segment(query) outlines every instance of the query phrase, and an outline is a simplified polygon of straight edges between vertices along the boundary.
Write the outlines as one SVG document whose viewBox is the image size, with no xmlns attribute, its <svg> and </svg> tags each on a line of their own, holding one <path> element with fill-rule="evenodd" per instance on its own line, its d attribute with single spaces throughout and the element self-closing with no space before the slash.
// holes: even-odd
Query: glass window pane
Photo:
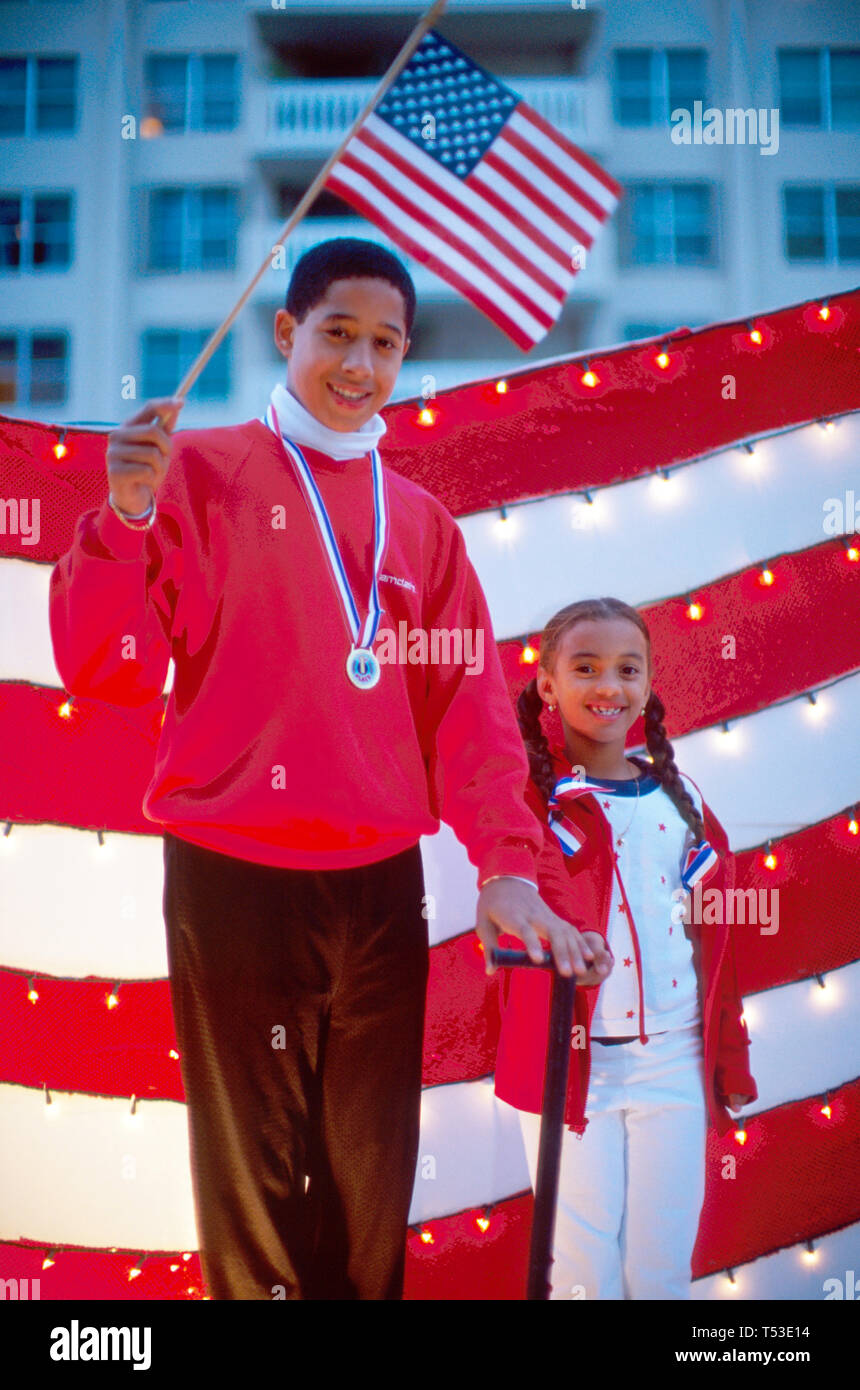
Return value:
<svg viewBox="0 0 860 1390">
<path fill-rule="evenodd" d="M 237 63 L 235 55 L 204 55 L 202 62 L 203 91 L 202 128 L 209 130 L 234 128 L 237 122 Z"/>
<path fill-rule="evenodd" d="M 860 186 L 836 188 L 837 258 L 840 262 L 860 260 Z"/>
<path fill-rule="evenodd" d="M 19 268 L 21 263 L 21 243 L 23 235 L 23 227 L 21 217 L 21 199 L 14 197 L 0 198 L 0 269 Z"/>
<path fill-rule="evenodd" d="M 5 404 L 14 403 L 17 399 L 17 342 L 15 337 L 10 335 L 2 335 L 0 339 L 0 403 Z"/>
<path fill-rule="evenodd" d="M 236 223 L 235 194 L 232 189 L 201 189 L 200 200 L 200 250 L 199 269 L 232 268 L 234 264 Z"/>
<path fill-rule="evenodd" d="M 49 132 L 72 131 L 75 127 L 76 85 L 77 60 L 73 58 L 39 58 L 37 62 L 37 97 L 36 128 L 40 133 Z"/>
<path fill-rule="evenodd" d="M 228 399 L 230 392 L 231 360 L 231 342 L 232 334 L 228 333 L 220 344 L 202 372 L 190 394 L 192 398 L 211 401 Z M 214 324 L 211 328 L 202 330 L 195 334 L 188 335 L 191 340 L 188 345 L 187 358 L 182 365 L 183 371 L 187 370 L 214 330 Z"/>
<path fill-rule="evenodd" d="M 34 404 L 59 403 L 66 399 L 67 341 L 65 335 L 34 335 L 31 342 L 31 365 L 30 402 Z"/>
<path fill-rule="evenodd" d="M 620 49 L 615 51 L 615 80 L 613 85 L 615 118 L 619 124 L 628 125 L 650 124 L 654 117 L 653 82 L 652 78 L 653 58 L 651 49 Z"/>
<path fill-rule="evenodd" d="M 186 116 L 188 65 L 188 55 L 149 55 L 146 64 L 146 105 L 147 115 L 155 117 L 160 121 L 164 130 L 186 130 Z"/>
<path fill-rule="evenodd" d="M 831 98 L 832 123 L 834 127 L 855 127 L 860 125 L 860 50 L 831 50 L 830 57 Z"/>
<path fill-rule="evenodd" d="M 158 189 L 151 192 L 150 203 L 149 270 L 178 270 L 183 268 L 183 207 L 184 191 L 180 189 Z"/>
<path fill-rule="evenodd" d="M 180 381 L 180 336 L 177 330 L 147 330 L 143 336 L 143 395 L 145 399 L 168 396 L 174 392 Z"/>
<path fill-rule="evenodd" d="M 824 192 L 822 187 L 787 187 L 783 190 L 784 198 L 785 247 L 786 258 L 790 261 L 824 261 L 826 252 L 824 216 Z"/>
<path fill-rule="evenodd" d="M 674 110 L 680 108 L 693 112 L 693 104 L 698 99 L 707 105 L 708 99 L 706 88 L 706 52 L 702 49 L 667 50 L 668 109 L 667 116 Z"/>
<path fill-rule="evenodd" d="M 780 97 L 780 121 L 786 125 L 821 125 L 823 118 L 821 83 L 821 56 L 819 50 L 781 49 L 778 54 Z"/>
<path fill-rule="evenodd" d="M 711 261 L 713 248 L 710 188 L 700 184 L 678 184 L 673 186 L 674 205 L 673 210 L 675 237 L 675 259 L 677 264 L 703 264 Z"/>
<path fill-rule="evenodd" d="M 2 58 L 0 62 L 0 135 L 19 135 L 25 133 L 26 91 L 26 58 Z"/>
<path fill-rule="evenodd" d="M 34 215 L 33 266 L 66 267 L 71 263 L 71 198 L 67 195 L 39 196 L 34 199 Z"/>
</svg>

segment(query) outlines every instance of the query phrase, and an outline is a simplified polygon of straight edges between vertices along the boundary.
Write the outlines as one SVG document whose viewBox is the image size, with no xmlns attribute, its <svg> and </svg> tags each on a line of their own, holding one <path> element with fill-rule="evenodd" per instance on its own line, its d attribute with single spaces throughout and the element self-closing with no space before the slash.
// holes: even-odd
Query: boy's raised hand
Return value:
<svg viewBox="0 0 860 1390">
<path fill-rule="evenodd" d="M 183 398 L 157 398 L 146 402 L 138 412 L 122 425 L 109 433 L 106 462 L 110 493 L 117 508 L 131 515 L 137 515 L 146 511 L 167 474 L 171 448 L 170 434 L 184 402 Z"/>
<path fill-rule="evenodd" d="M 484 948 L 486 974 L 493 975 L 497 968 L 491 961 L 491 951 L 497 945 L 500 932 L 509 932 L 522 940 L 532 960 L 538 965 L 543 961 L 544 946 L 540 938 L 548 940 L 557 968 L 562 975 L 576 974 L 578 985 L 598 984 L 610 973 L 612 958 L 601 936 L 593 932 L 581 933 L 572 925 L 555 914 L 541 898 L 536 888 L 516 878 L 499 877 L 485 884 L 479 895 L 475 929 Z"/>
</svg>

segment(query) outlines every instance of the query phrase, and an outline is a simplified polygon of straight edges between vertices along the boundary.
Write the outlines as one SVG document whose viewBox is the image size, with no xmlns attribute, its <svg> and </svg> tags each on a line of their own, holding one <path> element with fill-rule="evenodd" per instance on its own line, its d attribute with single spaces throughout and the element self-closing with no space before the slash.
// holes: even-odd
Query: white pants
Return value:
<svg viewBox="0 0 860 1390">
<path fill-rule="evenodd" d="M 586 1107 L 587 1129 L 582 1137 L 564 1128 L 552 1270 L 552 1299 L 689 1299 L 690 1265 L 704 1194 L 707 1121 L 701 1031 L 698 1025 L 651 1036 L 647 1044 L 636 1042 L 606 1046 L 592 1041 L 592 1066 Z M 518 1110 L 532 1184 L 536 1182 L 540 1116 Z"/>
</svg>

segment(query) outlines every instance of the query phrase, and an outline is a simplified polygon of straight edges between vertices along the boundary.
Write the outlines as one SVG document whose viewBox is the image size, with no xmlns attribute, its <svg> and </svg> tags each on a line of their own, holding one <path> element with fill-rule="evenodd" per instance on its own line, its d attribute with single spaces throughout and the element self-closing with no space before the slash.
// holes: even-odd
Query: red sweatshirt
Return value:
<svg viewBox="0 0 860 1390">
<path fill-rule="evenodd" d="M 308 869 L 353 867 L 390 857 L 438 830 L 440 818 L 450 824 L 478 870 L 478 882 L 500 873 L 534 878 L 543 830 L 523 800 L 529 770 L 496 649 L 486 602 L 456 522 L 442 505 L 421 487 L 384 468 L 390 534 L 379 585 L 382 615 L 375 651 L 386 627 L 398 635 L 400 652 L 409 657 L 411 630 L 470 630 L 472 643 L 464 660 L 440 638 L 435 662 L 387 661 L 375 688 L 356 690 L 345 673 L 352 642 L 316 525 L 279 441 L 261 420 L 174 435 L 169 472 L 157 495 L 157 519 L 149 531 L 130 530 L 105 504 L 79 517 L 72 546 L 50 576 L 50 624 L 56 664 L 68 692 L 122 705 L 141 705 L 161 696 L 171 656 L 174 678 L 143 811 L 152 822 L 193 843 L 259 864 Z M 373 560 L 373 505 L 370 456 L 340 462 L 308 447 L 304 452 L 328 508 L 361 620 L 367 611 Z"/>
<path fill-rule="evenodd" d="M 741 1017 L 741 1003 L 737 986 L 733 935 L 730 924 L 688 926 L 703 1005 L 704 1068 L 709 1119 L 720 1134 L 737 1126 L 724 1102 L 733 1093 L 757 1097 L 757 1088 L 748 1068 L 749 1039 Z M 559 915 L 584 930 L 598 931 L 606 940 L 613 885 L 612 834 L 597 797 L 586 793 L 564 804 L 565 815 L 584 836 L 584 845 L 573 855 L 566 858 L 547 820 L 546 802 L 531 780 L 525 796 L 544 826 L 544 845 L 538 866 L 538 888 L 545 902 Z M 551 977 L 546 970 L 522 967 L 500 971 L 502 1018 L 495 1075 L 495 1093 L 517 1109 L 541 1113 L 548 1031 Z M 581 1135 L 586 1129 L 585 1107 L 591 1064 L 591 1022 L 600 985 L 576 989 L 574 1023 L 582 1026 L 586 1046 L 571 1049 L 565 1123 Z M 734 863 L 725 832 L 703 802 L 705 836 L 721 860 L 717 869 L 708 879 L 708 887 L 726 893 L 734 884 Z M 570 774 L 570 762 L 562 748 L 552 747 L 557 778 Z M 504 944 L 520 947 L 515 938 L 503 937 Z"/>
</svg>

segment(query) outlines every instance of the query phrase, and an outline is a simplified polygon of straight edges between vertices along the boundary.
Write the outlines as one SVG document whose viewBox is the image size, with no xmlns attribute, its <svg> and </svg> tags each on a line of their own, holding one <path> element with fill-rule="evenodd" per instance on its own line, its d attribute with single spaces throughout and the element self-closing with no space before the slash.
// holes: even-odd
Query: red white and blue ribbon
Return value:
<svg viewBox="0 0 860 1390">
<path fill-rule="evenodd" d="M 708 841 L 703 839 L 688 849 L 681 875 L 682 884 L 688 892 L 692 892 L 693 888 L 713 871 L 719 862 L 719 857 Z"/>
<path fill-rule="evenodd" d="M 586 843 L 586 836 L 567 819 L 553 819 L 553 812 L 560 807 L 560 798 L 569 800 L 580 794 L 597 792 L 606 793 L 609 789 L 602 785 L 571 776 L 567 776 L 558 780 L 548 801 L 548 824 L 559 841 L 563 854 L 570 858 Z"/>
<path fill-rule="evenodd" d="M 379 601 L 378 583 L 388 539 L 388 525 L 382 464 L 377 449 L 370 450 L 373 486 L 374 512 L 374 556 L 372 582 L 367 615 L 362 627 L 335 535 L 321 494 L 300 446 L 282 436 L 274 406 L 270 405 L 267 412 L 275 423 L 270 424 L 294 465 L 310 508 L 317 524 L 341 600 L 344 613 L 355 647 L 370 650 L 375 639 L 382 612 Z"/>
</svg>

